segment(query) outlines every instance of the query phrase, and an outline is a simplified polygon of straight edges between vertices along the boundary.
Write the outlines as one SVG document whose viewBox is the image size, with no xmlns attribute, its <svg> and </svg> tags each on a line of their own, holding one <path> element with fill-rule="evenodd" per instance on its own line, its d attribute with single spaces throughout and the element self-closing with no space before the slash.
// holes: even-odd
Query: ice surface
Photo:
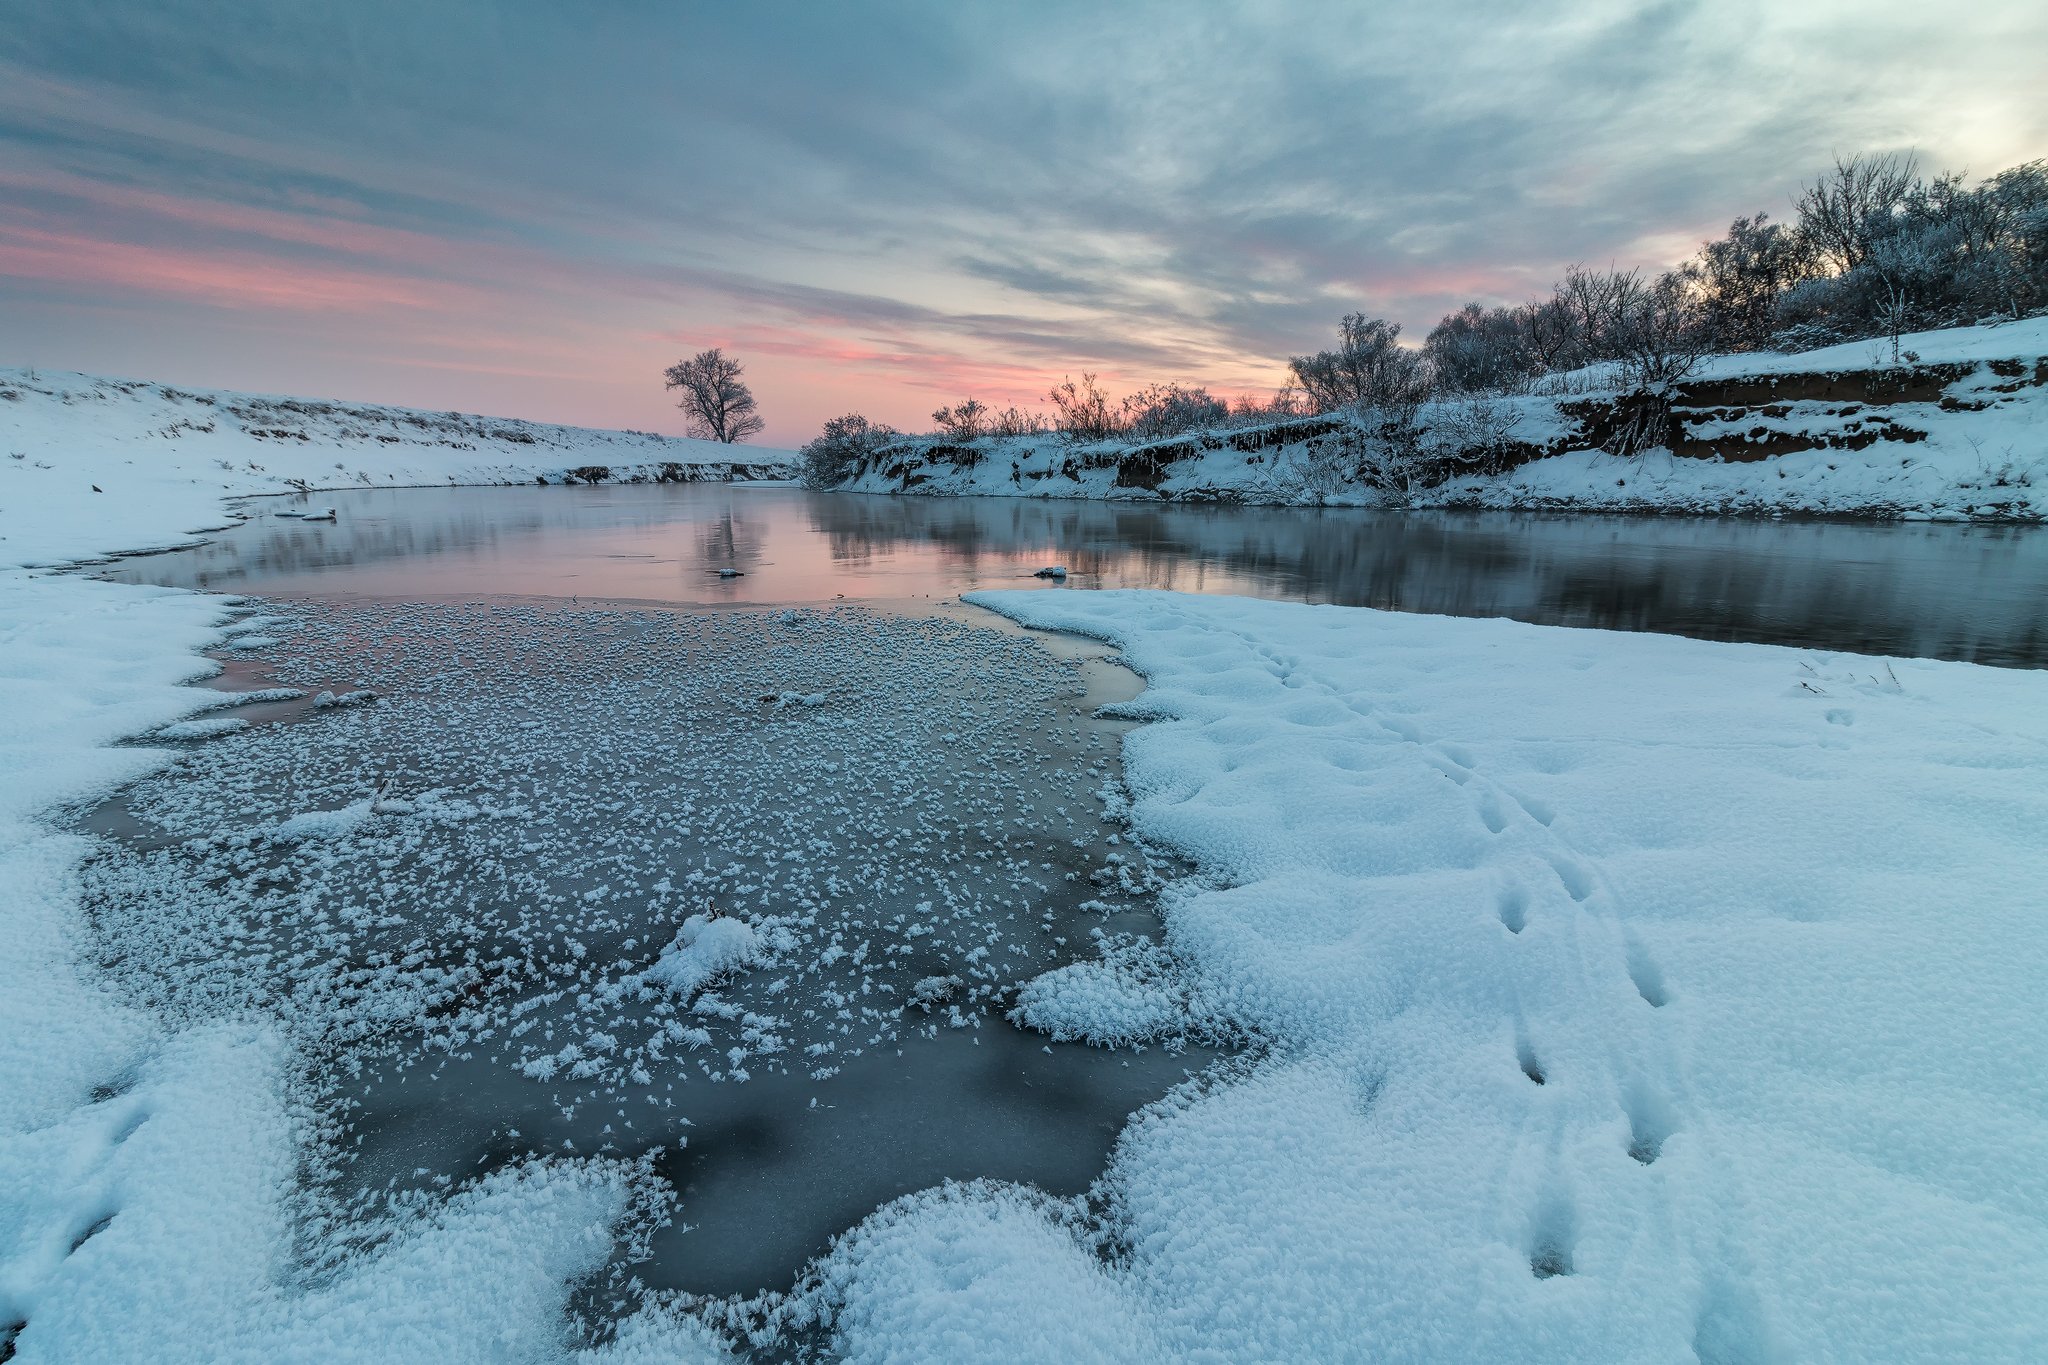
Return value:
<svg viewBox="0 0 2048 1365">
<path fill-rule="evenodd" d="M 297 708 L 305 723 L 261 726 L 186 754 L 178 770 L 125 792 L 117 812 L 122 840 L 85 869 L 91 952 L 126 990 L 166 1017 L 197 1022 L 225 1013 L 272 1015 L 314 1061 L 309 1107 L 332 1121 L 309 1161 L 350 1221 L 441 1192 L 440 1185 L 535 1153 L 649 1152 L 686 1195 L 643 1280 L 718 1293 L 784 1285 L 803 1258 L 885 1199 L 943 1176 L 1024 1172 L 1074 1191 L 1094 1177 L 1116 1123 L 1202 1062 L 1058 1051 L 1003 1021 L 1015 984 L 1092 949 L 1087 928 L 1130 919 L 1158 881 L 1130 843 L 1106 843 L 1097 805 L 1118 731 L 1077 711 L 1088 670 L 1012 630 L 840 609 L 694 614 L 598 608 L 310 603 L 294 609 L 264 667 L 306 685 L 354 676 L 376 681 L 383 699 L 368 709 Z M 939 1133 L 904 1135 L 852 1172 L 841 1168 L 869 1140 L 857 1133 L 820 1154 L 813 1135 L 841 1131 L 874 1093 Z M 783 1157 L 807 1152 L 813 1182 Z"/>
<path fill-rule="evenodd" d="M 170 760 L 171 750 L 105 746 L 218 705 L 218 695 L 182 684 L 209 671 L 194 651 L 218 639 L 231 600 L 13 574 L 0 599 L 0 964 L 0 1332 L 16 1360 L 488 1359 L 545 1353 L 561 1342 L 565 1283 L 609 1254 L 607 1226 L 623 1206 L 623 1182 L 604 1165 L 508 1172 L 402 1227 L 386 1224 L 380 1246 L 341 1257 L 323 1285 L 301 1283 L 293 1193 L 297 1153 L 278 1038 L 259 1029 L 211 1024 L 179 1032 L 112 994 L 81 960 L 76 869 L 87 843 L 40 823 L 51 807 L 88 802 Z M 480 1257 L 492 1261 L 491 1277 L 473 1275 Z"/>
</svg>

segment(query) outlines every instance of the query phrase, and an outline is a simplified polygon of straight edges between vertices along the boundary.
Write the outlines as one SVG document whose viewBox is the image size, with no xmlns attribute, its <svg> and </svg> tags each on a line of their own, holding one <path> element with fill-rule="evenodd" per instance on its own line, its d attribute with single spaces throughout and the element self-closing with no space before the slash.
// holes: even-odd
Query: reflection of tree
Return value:
<svg viewBox="0 0 2048 1365">
<path fill-rule="evenodd" d="M 1197 588 L 1219 570 L 1232 589 L 1316 601 L 1467 616 L 1506 616 L 1547 623 L 2045 666 L 2048 658 L 2048 532 L 2018 527 L 1496 513 L 1409 513 L 1037 499 L 906 497 L 812 494 L 804 505 L 813 530 L 827 537 L 834 560 L 851 565 L 893 550 L 935 546 L 956 566 L 1044 554 L 1103 585 Z"/>
<path fill-rule="evenodd" d="M 2048 667 L 2048 530 L 2019 527 L 1493 513 L 1415 513 L 1012 498 L 916 498 L 691 485 L 600 489 L 398 489 L 316 495 L 312 502 L 252 499 L 257 522 L 189 551 L 118 562 L 103 572 L 116 579 L 226 589 L 346 565 L 416 560 L 420 591 L 433 592 L 433 556 L 479 550 L 527 554 L 543 564 L 563 551 L 555 533 L 603 546 L 608 532 L 648 531 L 695 547 L 681 572 L 692 578 L 723 565 L 756 569 L 775 535 L 820 537 L 842 571 L 897 552 L 938 560 L 955 582 L 981 568 L 1007 576 L 1021 563 L 1063 562 L 1075 571 L 1074 585 L 1218 590 L 1460 616 L 1508 616 L 1532 621 Z M 340 521 L 316 526 L 269 516 L 273 510 L 337 505 Z"/>
<path fill-rule="evenodd" d="M 562 495 L 524 490 L 428 489 L 321 492 L 308 499 L 252 498 L 242 507 L 251 523 L 189 549 L 117 565 L 105 574 L 118 580 L 203 588 L 227 588 L 247 578 L 296 576 L 345 565 L 362 565 L 493 546 L 534 532 L 569 510 L 556 505 Z M 316 525 L 274 515 L 279 511 L 320 510 L 338 508 L 337 522 Z"/>
<path fill-rule="evenodd" d="M 735 511 L 734 505 L 730 502 L 717 514 L 694 524 L 698 561 L 705 569 L 723 567 L 753 568 L 760 563 L 765 535 L 760 525 Z"/>
</svg>

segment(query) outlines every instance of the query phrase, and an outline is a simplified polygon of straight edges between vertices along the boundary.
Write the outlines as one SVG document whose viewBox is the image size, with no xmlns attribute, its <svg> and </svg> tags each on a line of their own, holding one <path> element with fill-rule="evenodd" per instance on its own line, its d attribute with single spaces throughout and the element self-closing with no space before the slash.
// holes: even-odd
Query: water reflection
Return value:
<svg viewBox="0 0 2048 1365">
<path fill-rule="evenodd" d="M 312 525 L 276 516 L 287 500 L 251 500 L 252 522 L 193 550 L 120 563 L 110 577 L 237 591 L 394 596 L 575 596 L 702 604 L 943 598 L 980 586 L 1018 586 L 1040 564 L 1062 561 L 1073 569 L 1067 588 L 1149 587 L 1778 643 L 2048 667 L 2048 532 L 2024 527 L 1490 513 L 1393 513 L 1008 499 L 890 498 L 754 486 L 377 490 L 316 495 L 313 504 L 340 508 L 338 523 Z"/>
</svg>

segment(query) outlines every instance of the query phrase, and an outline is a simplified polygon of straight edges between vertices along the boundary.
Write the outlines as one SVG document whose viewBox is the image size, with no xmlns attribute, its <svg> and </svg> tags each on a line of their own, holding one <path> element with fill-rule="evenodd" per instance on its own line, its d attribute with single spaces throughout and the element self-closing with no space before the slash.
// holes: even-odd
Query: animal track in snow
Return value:
<svg viewBox="0 0 2048 1365">
<path fill-rule="evenodd" d="M 1626 939 L 1626 959 L 1628 972 L 1637 991 L 1643 1000 L 1654 1008 L 1662 1008 L 1668 1003 L 1670 997 L 1661 971 L 1639 940 L 1629 934 Z"/>
<path fill-rule="evenodd" d="M 1569 1201 L 1559 1194 L 1545 1201 L 1533 1221 L 1528 1254 L 1531 1272 L 1539 1280 L 1571 1275 L 1575 1271 L 1574 1254 L 1577 1238 L 1577 1219 Z"/>
<path fill-rule="evenodd" d="M 1664 1144 L 1676 1128 L 1668 1105 L 1642 1082 L 1634 1081 L 1623 1087 L 1622 1099 L 1630 1130 L 1629 1156 L 1643 1165 L 1650 1165 L 1660 1156 Z"/>
<path fill-rule="evenodd" d="M 1553 855 L 1550 860 L 1553 869 L 1564 887 L 1573 900 L 1583 902 L 1590 898 L 1595 889 L 1594 879 L 1590 871 L 1573 859 L 1560 855 Z"/>
<path fill-rule="evenodd" d="M 1477 810 L 1483 823 L 1491 833 L 1498 834 L 1504 832 L 1508 820 L 1498 796 L 1489 789 L 1479 792 L 1477 799 Z"/>
<path fill-rule="evenodd" d="M 1527 894 L 1520 886 L 1511 886 L 1500 893 L 1497 906 L 1497 913 L 1502 924 L 1512 933 L 1519 935 L 1526 927 L 1528 916 Z"/>
</svg>

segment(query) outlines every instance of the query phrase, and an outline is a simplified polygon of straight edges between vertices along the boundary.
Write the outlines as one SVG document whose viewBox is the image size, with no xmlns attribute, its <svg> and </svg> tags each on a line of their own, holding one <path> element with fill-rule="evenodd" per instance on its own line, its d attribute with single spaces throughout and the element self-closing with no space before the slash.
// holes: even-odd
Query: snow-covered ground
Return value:
<svg viewBox="0 0 2048 1365">
<path fill-rule="evenodd" d="M 0 368 L 0 565 L 63 563 L 96 555 L 143 550 L 189 541 L 195 531 L 222 525 L 225 497 L 339 488 L 562 482 L 575 470 L 604 470 L 614 480 L 789 478 L 794 473 L 793 451 L 364 404 L 198 390 L 60 372 Z"/>
<path fill-rule="evenodd" d="M 1175 594 L 1031 591 L 977 599 L 1023 622 L 1111 639 L 1150 680 L 1125 756 L 1132 833 L 1199 868 L 1166 902 L 1168 956 L 1126 940 L 1037 980 L 1016 1001 L 1024 1023 L 1128 1045 L 1200 1024 L 1259 1040 L 1255 1060 L 1187 1087 L 1134 1121 L 1093 1199 L 980 1183 L 911 1195 L 869 1217 L 766 1322 L 828 1329 L 850 1359 L 2033 1360 L 2048 1354 L 2048 1096 L 2038 984 L 2048 966 L 2040 887 L 2048 882 L 2048 678 L 2039 672 Z M 173 760 L 128 739 L 218 712 L 201 649 L 265 629 L 232 600 L 0 569 L 0 1327 L 22 1360 L 560 1359 L 570 1282 L 612 1255 L 611 1227 L 641 1190 L 631 1166 L 594 1158 L 509 1168 L 396 1215 L 382 1237 L 308 1275 L 299 1169 L 308 1116 L 294 1110 L 284 1034 L 245 1013 L 166 1019 L 109 990 L 80 898 L 85 843 L 53 822 Z M 70 444 L 84 474 L 154 468 L 82 496 L 26 482 L 6 494 L 1 562 L 17 565 L 169 543 L 224 516 L 218 499 L 257 485 L 146 462 L 191 435 Z M 592 1359 L 712 1359 L 724 1349 L 702 1325 L 650 1308 Z M 310 438 L 283 461 L 247 478 L 298 477 L 324 454 Z M 26 452 L 21 480 L 57 478 L 65 448 Z"/>
<path fill-rule="evenodd" d="M 1004 593 L 975 599 L 1027 623 L 1113 639 L 1151 682 L 1125 753 L 1135 829 L 1197 860 L 1204 878 L 1168 902 L 1168 940 L 1184 965 L 1186 1008 L 1221 1015 L 1272 1045 L 1241 1078 L 1182 1093 L 1127 1131 L 1104 1187 L 1102 1219 L 1013 1190 L 959 1189 L 907 1199 L 848 1239 L 825 1278 L 842 1301 L 842 1344 L 854 1359 L 2030 1360 L 2048 1355 L 2048 1097 L 2038 985 L 2048 964 L 2040 887 L 2048 876 L 2048 680 L 2033 672 L 1165 593 Z M 1065 1022 L 1124 1037 L 1170 1010 L 1151 969 L 1114 961 L 1041 983 Z"/>
<path fill-rule="evenodd" d="M 1596 449 L 1599 426 L 1615 396 L 1612 367 L 1556 377 L 1557 395 L 1441 404 L 1424 410 L 1425 444 L 1471 451 L 1474 431 L 1492 439 L 1484 471 L 1404 490 L 1396 501 L 1412 506 L 2041 520 L 2048 517 L 2048 318 L 1908 335 L 1894 363 L 1889 342 L 1858 342 L 1796 355 L 1746 354 L 1711 358 L 1678 389 L 1679 440 L 1628 458 Z M 1272 427 L 1200 433 L 1139 445 L 1122 442 L 1075 446 L 1051 435 L 957 444 L 914 440 L 885 450 L 847 485 L 855 491 L 1383 506 L 1389 494 L 1359 481 L 1330 420 L 1311 419 Z"/>
</svg>

